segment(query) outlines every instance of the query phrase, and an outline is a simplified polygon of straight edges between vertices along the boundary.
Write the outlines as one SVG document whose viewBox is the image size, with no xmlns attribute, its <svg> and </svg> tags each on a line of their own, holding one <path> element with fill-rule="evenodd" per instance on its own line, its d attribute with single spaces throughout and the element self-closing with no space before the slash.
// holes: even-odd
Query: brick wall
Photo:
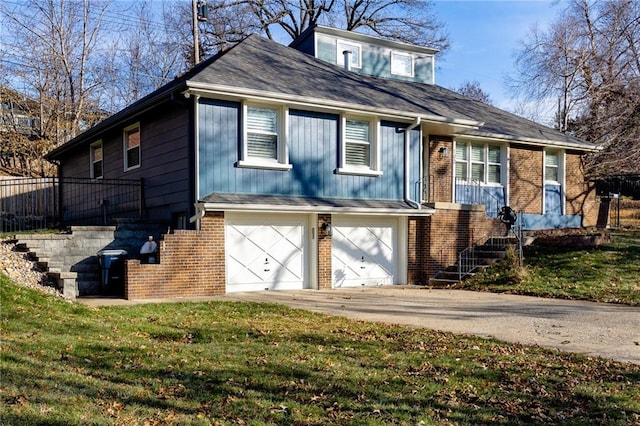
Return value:
<svg viewBox="0 0 640 426">
<path fill-rule="evenodd" d="M 510 167 L 509 182 L 510 188 L 509 205 L 516 211 L 535 214 L 542 214 L 543 208 L 543 182 L 542 178 L 543 172 L 543 153 L 542 148 L 511 145 L 510 150 Z"/>
<path fill-rule="evenodd" d="M 583 157 L 578 153 L 567 152 L 566 157 L 565 177 L 566 191 L 566 214 L 573 215 L 583 215 L 583 221 L 582 226 L 587 227 L 596 226 L 598 218 L 598 213 L 600 205 L 595 193 L 595 185 L 586 181 L 584 177 L 584 170 Z"/>
<path fill-rule="evenodd" d="M 318 215 L 318 221 L 316 228 L 318 231 L 318 289 L 330 289 L 332 286 L 332 261 L 331 263 L 332 256 L 331 252 L 332 248 L 332 237 L 326 234 L 322 229 L 322 224 L 325 223 L 331 224 L 331 215 L 327 214 Z"/>
<path fill-rule="evenodd" d="M 426 284 L 429 278 L 439 271 L 456 262 L 458 253 L 471 245 L 472 242 L 490 236 L 505 235 L 507 229 L 499 220 L 486 217 L 484 206 L 465 206 L 449 203 L 437 203 L 432 206 L 436 208 L 435 215 L 424 217 L 410 217 L 408 227 L 409 240 L 408 245 L 408 284 Z"/>
<path fill-rule="evenodd" d="M 218 213 L 208 213 L 201 221 L 200 230 L 175 230 L 173 234 L 164 234 L 159 245 L 159 263 L 153 264 L 141 264 L 139 260 L 127 260 L 125 267 L 125 299 L 140 299 L 170 297 L 190 297 L 220 295 L 225 293 L 225 266 L 224 213 Z"/>
<path fill-rule="evenodd" d="M 452 167 L 454 154 L 453 149 L 453 141 L 452 137 L 444 136 L 431 135 L 429 139 L 429 164 L 428 187 L 428 202 L 452 202 L 452 195 L 453 169 Z M 445 149 L 449 150 L 447 156 L 440 153 L 440 149 Z"/>
</svg>

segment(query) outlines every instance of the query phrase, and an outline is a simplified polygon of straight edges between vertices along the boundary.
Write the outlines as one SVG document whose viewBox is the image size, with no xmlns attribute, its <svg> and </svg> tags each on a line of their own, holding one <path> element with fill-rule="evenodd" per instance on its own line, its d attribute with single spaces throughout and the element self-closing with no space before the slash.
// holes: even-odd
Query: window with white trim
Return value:
<svg viewBox="0 0 640 426">
<path fill-rule="evenodd" d="M 379 170 L 378 157 L 378 143 L 379 121 L 375 119 L 348 117 L 342 117 L 342 141 L 340 166 L 337 171 L 339 173 L 372 175 L 380 175 L 383 173 Z"/>
<path fill-rule="evenodd" d="M 124 169 L 125 171 L 140 167 L 141 161 L 140 138 L 140 123 L 136 123 L 125 128 L 123 132 L 124 164 Z"/>
<path fill-rule="evenodd" d="M 455 172 L 456 180 L 471 182 L 477 182 L 487 184 L 501 184 L 502 180 L 502 151 L 501 147 L 496 145 L 462 142 L 456 142 L 455 167 Z"/>
<path fill-rule="evenodd" d="M 391 74 L 401 76 L 413 77 L 414 71 L 413 56 L 409 54 L 391 51 Z"/>
<path fill-rule="evenodd" d="M 344 66 L 344 52 L 349 50 L 350 54 L 350 68 L 361 68 L 361 47 L 359 44 L 337 40 L 337 64 L 343 66 Z"/>
<path fill-rule="evenodd" d="M 556 151 L 545 151 L 545 181 L 551 183 L 560 184 L 560 152 Z"/>
<path fill-rule="evenodd" d="M 243 104 L 244 128 L 242 142 L 241 159 L 236 165 L 242 167 L 272 168 L 279 169 L 291 169 L 288 161 L 285 136 L 287 108 L 259 105 Z"/>
<path fill-rule="evenodd" d="M 90 177 L 97 179 L 103 177 L 103 148 L 102 141 L 98 141 L 90 145 Z"/>
</svg>

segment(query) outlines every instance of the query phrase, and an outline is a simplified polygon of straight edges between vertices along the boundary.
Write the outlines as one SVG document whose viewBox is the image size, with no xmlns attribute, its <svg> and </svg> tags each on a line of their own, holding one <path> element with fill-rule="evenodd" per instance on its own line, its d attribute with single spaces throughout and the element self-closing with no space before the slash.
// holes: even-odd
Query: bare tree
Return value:
<svg viewBox="0 0 640 426">
<path fill-rule="evenodd" d="M 448 37 L 444 30 L 444 25 L 435 18 L 432 2 L 421 0 L 254 0 L 222 0 L 209 7 L 210 22 L 204 25 L 204 32 L 209 38 L 210 54 L 219 51 L 252 33 L 262 33 L 269 38 L 281 41 L 292 41 L 309 28 L 317 24 L 323 24 L 352 31 L 357 30 L 388 39 L 433 47 L 443 50 L 449 47 Z"/>
<path fill-rule="evenodd" d="M 471 82 L 467 81 L 454 91 L 467 97 L 487 104 L 492 105 L 492 102 L 489 94 L 482 89 L 479 82 L 475 81 Z"/>
<path fill-rule="evenodd" d="M 100 118 L 99 109 L 95 102 L 95 94 L 101 83 L 101 70 L 92 66 L 103 24 L 103 15 L 106 6 L 86 0 L 82 2 L 61 0 L 46 0 L 32 3 L 28 9 L 13 3 L 2 4 L 1 9 L 6 26 L 4 36 L 11 35 L 10 39 L 3 45 L 6 68 L 13 76 L 12 84 L 24 87 L 28 93 L 39 102 L 41 110 L 41 136 L 59 144 L 71 138 L 84 128 Z"/>
<path fill-rule="evenodd" d="M 116 111 L 137 100 L 165 84 L 180 74 L 191 65 L 185 45 L 183 33 L 176 31 L 176 14 L 173 5 L 165 2 L 152 4 L 147 0 L 134 3 L 128 3 L 125 10 L 112 9 L 117 16 L 127 16 L 127 20 L 111 23 L 111 27 L 118 25 L 117 37 L 111 37 L 108 45 L 104 50 L 107 56 L 101 60 L 104 71 L 104 88 L 100 92 L 100 105 L 111 111 Z"/>
<path fill-rule="evenodd" d="M 527 99 L 540 101 L 551 98 L 557 99 L 556 125 L 559 130 L 572 133 L 602 147 L 602 151 L 591 158 L 587 167 L 590 173 L 596 175 L 615 173 L 639 173 L 640 158 L 640 3 L 630 0 L 613 0 L 605 2 L 593 2 L 586 0 L 574 0 L 562 15 L 546 32 L 534 28 L 523 44 L 517 60 L 518 76 L 511 80 L 512 86 L 519 94 Z"/>
</svg>

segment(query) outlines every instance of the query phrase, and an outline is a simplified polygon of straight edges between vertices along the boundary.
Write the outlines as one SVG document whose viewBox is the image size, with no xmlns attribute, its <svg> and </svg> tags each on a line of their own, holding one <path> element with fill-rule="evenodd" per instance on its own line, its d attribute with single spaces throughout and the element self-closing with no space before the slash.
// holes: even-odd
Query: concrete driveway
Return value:
<svg viewBox="0 0 640 426">
<path fill-rule="evenodd" d="M 587 302 L 537 298 L 533 297 L 454 290 L 439 290 L 416 287 L 385 286 L 347 289 L 233 293 L 220 297 L 221 300 L 284 304 L 291 307 L 367 321 L 378 321 L 495 338 L 505 341 L 556 349 L 640 364 L 640 307 Z"/>
</svg>

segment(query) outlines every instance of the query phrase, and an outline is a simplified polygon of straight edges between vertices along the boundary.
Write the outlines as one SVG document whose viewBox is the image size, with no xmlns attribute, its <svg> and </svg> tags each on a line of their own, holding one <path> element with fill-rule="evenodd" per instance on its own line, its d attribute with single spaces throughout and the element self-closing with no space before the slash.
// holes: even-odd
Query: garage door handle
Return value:
<svg viewBox="0 0 640 426">
<path fill-rule="evenodd" d="M 271 270 L 269 269 L 264 269 L 265 272 L 269 272 Z"/>
</svg>

